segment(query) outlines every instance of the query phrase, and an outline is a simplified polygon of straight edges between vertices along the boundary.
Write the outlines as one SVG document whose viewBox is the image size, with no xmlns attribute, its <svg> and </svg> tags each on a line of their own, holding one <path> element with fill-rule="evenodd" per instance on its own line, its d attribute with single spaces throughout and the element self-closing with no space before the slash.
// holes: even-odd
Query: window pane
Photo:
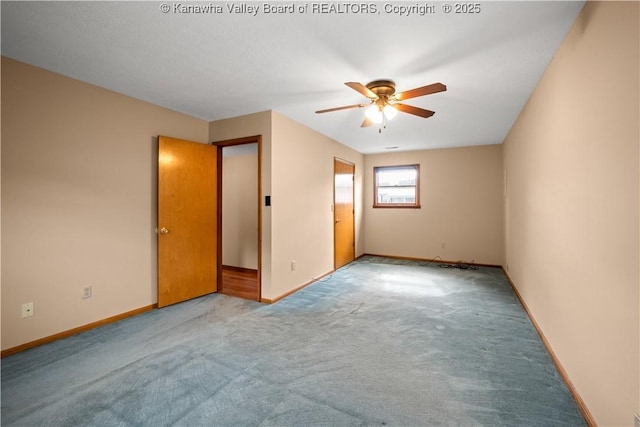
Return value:
<svg viewBox="0 0 640 427">
<path fill-rule="evenodd" d="M 377 174 L 378 179 L 377 186 L 395 186 L 410 185 L 415 186 L 417 176 L 415 168 L 400 168 L 398 169 L 387 169 L 379 170 Z"/>
<path fill-rule="evenodd" d="M 335 191 L 334 197 L 336 203 L 351 203 L 353 200 L 353 175 L 347 174 L 336 174 L 335 177 L 335 183 L 334 187 Z"/>
<path fill-rule="evenodd" d="M 374 207 L 411 207 L 420 208 L 420 203 L 418 191 L 419 185 L 419 165 L 401 165 L 397 166 L 386 166 L 374 167 L 375 180 L 374 197 Z"/>
<path fill-rule="evenodd" d="M 415 204 L 416 200 L 415 187 L 378 187 L 378 198 L 377 203 L 380 204 Z"/>
</svg>

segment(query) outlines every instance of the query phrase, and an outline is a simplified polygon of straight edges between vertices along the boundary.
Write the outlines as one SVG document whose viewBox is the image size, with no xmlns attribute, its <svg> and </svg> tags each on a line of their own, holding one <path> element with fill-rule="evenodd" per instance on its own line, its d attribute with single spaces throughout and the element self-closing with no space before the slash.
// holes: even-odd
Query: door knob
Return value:
<svg viewBox="0 0 640 427">
<path fill-rule="evenodd" d="M 340 219 L 336 219 L 335 222 L 335 223 L 339 223 L 341 220 Z"/>
<path fill-rule="evenodd" d="M 167 228 L 164 227 L 160 229 L 160 233 L 162 234 L 166 234 L 170 232 L 169 231 Z"/>
</svg>

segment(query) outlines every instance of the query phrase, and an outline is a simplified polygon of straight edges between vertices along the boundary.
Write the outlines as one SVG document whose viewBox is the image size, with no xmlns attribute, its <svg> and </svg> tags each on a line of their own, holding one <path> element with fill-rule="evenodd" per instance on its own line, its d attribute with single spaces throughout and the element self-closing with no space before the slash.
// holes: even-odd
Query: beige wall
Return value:
<svg viewBox="0 0 640 427">
<path fill-rule="evenodd" d="M 339 157 L 356 163 L 356 254 L 362 254 L 364 246 L 361 194 L 363 162 L 363 155 L 280 114 L 268 111 L 210 123 L 210 140 L 216 141 L 262 134 L 262 184 L 263 196 L 271 195 L 272 207 L 262 207 L 263 224 L 262 233 L 262 298 L 273 300 L 284 295 L 333 269 L 333 215 L 331 208 L 333 201 L 333 158 Z M 296 260 L 296 269 L 291 271 L 291 263 Z"/>
<path fill-rule="evenodd" d="M 576 388 L 600 426 L 632 426 L 634 413 L 640 408 L 639 351 L 639 164 L 639 2 L 588 2 L 516 122 L 504 144 L 507 195 L 505 209 L 506 264 L 508 272 Z"/>
<path fill-rule="evenodd" d="M 8 348 L 152 304 L 156 302 L 156 179 L 157 135 L 162 134 L 207 143 L 208 123 L 203 121 L 8 59 L 2 58 L 2 276 L 2 349 Z M 21 304 L 34 302 L 34 317 L 21 319 Z M 93 286 L 93 298 L 81 300 L 81 289 L 87 286 Z"/>
<path fill-rule="evenodd" d="M 223 210 L 222 219 L 222 265 L 254 269 L 258 268 L 258 163 L 257 144 L 248 144 L 256 148 L 254 153 L 235 155 L 225 155 L 230 150 L 235 150 L 235 146 L 224 148 L 222 187 L 222 206 Z"/>
<path fill-rule="evenodd" d="M 261 215 L 262 221 L 261 236 L 261 264 L 260 268 L 261 280 L 261 291 L 263 296 L 271 287 L 271 209 L 264 206 L 264 197 L 271 194 L 271 171 L 272 119 L 270 110 L 237 117 L 209 122 L 209 140 L 213 142 L 260 135 L 261 139 L 260 155 L 261 159 Z"/>
<path fill-rule="evenodd" d="M 442 258 L 504 265 L 577 389 L 601 426 L 632 425 L 633 412 L 640 412 L 640 294 L 639 290 L 640 190 L 638 27 L 640 9 L 637 2 L 588 3 L 502 146 L 492 146 L 364 156 L 277 113 L 265 112 L 209 123 L 4 58 L 2 62 L 2 165 L 0 178 L 2 198 L 2 350 L 156 302 L 156 136 L 160 134 L 204 142 L 262 134 L 262 195 L 273 195 L 273 208 L 262 207 L 263 298 L 274 299 L 333 269 L 332 181 L 334 156 L 356 163 L 356 256 L 365 252 L 425 258 Z M 421 163 L 422 210 L 372 210 L 373 165 Z M 21 319 L 21 303 L 34 301 L 35 316 Z M 81 300 L 81 288 L 92 285 L 94 298 Z"/>
<path fill-rule="evenodd" d="M 2 151 L 1 142 L 2 137 L 1 126 L 1 119 L 0 122 L 0 242 L 2 242 L 2 229 L 1 225 L 2 209 L 2 185 L 1 162 L 2 164 L 1 155 Z M 1 309 L 2 299 L 2 293 L 1 288 L 2 280 L 1 276 L 2 268 L 2 246 L 0 243 L 0 311 Z M 1 310 L 0 312 L 0 333 L 2 330 L 2 321 Z M 2 74 L 2 61 L 0 61 L 0 77 Z M 1 110 L 2 102 L 0 102 L 0 118 L 2 117 Z M 2 92 L 1 87 L 2 86 L 0 83 L 0 100 Z M 1 332 L 0 334 L 0 348 L 1 346 Z"/>
<path fill-rule="evenodd" d="M 334 266 L 333 231 L 333 202 L 334 156 L 355 163 L 355 216 L 356 256 L 362 254 L 364 249 L 362 197 L 363 155 L 274 111 L 273 115 L 272 176 L 272 220 L 273 242 L 272 251 L 273 285 L 267 298 L 275 298 L 332 270 Z M 291 270 L 292 260 L 296 260 L 296 270 Z"/>
<path fill-rule="evenodd" d="M 366 253 L 433 259 L 438 256 L 443 260 L 472 262 L 501 265 L 503 258 L 502 224 L 503 220 L 502 200 L 503 196 L 502 149 L 500 145 L 379 154 L 365 156 L 364 192 Z M 420 164 L 420 209 L 403 209 L 373 208 L 373 167 L 389 165 Z"/>
</svg>

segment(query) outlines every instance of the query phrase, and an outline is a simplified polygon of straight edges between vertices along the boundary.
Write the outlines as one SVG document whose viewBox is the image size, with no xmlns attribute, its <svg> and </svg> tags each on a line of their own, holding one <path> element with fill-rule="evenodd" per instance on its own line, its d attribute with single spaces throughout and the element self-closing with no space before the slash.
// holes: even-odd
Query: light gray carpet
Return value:
<svg viewBox="0 0 640 427">
<path fill-rule="evenodd" d="M 435 264 L 364 257 L 326 278 L 271 306 L 220 295 L 212 295 L 151 312 L 2 359 L 2 426 L 9 426 L 502 426 L 585 426 L 585 422 L 500 269 L 461 270 L 440 268 Z"/>
</svg>

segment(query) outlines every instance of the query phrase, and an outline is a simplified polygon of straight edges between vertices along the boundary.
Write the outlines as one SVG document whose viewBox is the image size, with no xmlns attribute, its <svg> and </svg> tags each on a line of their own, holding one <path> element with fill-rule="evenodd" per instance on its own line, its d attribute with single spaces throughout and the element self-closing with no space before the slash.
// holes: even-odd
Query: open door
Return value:
<svg viewBox="0 0 640 427">
<path fill-rule="evenodd" d="M 217 148 L 210 145 L 160 136 L 159 141 L 158 174 L 158 306 L 161 307 L 187 300 L 217 291 Z"/>
<path fill-rule="evenodd" d="M 349 263 L 355 259 L 355 235 L 354 202 L 354 186 L 355 164 L 336 158 L 334 160 L 334 268 L 337 269 Z"/>
</svg>

